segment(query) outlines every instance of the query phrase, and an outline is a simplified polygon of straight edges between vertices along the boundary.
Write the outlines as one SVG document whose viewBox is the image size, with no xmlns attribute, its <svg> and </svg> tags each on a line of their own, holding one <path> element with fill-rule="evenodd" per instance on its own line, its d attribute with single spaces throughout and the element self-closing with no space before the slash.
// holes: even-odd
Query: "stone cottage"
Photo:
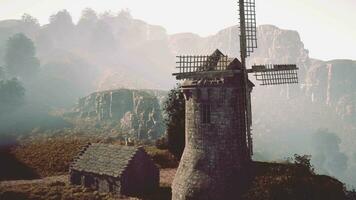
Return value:
<svg viewBox="0 0 356 200">
<path fill-rule="evenodd" d="M 70 166 L 70 184 L 79 185 L 97 190 L 100 192 L 111 192 L 116 194 L 127 195 L 131 196 L 146 193 L 158 188 L 159 184 L 159 170 L 144 149 L 140 147 L 132 147 L 116 145 L 102 144 L 96 143 L 98 144 L 89 144 L 85 146 Z"/>
</svg>

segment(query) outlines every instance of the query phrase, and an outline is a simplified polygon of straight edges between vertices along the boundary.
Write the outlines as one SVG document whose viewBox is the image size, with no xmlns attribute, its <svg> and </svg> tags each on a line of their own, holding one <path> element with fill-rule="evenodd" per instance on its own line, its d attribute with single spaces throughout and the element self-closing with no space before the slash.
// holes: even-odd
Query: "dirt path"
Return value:
<svg viewBox="0 0 356 200">
<path fill-rule="evenodd" d="M 42 179 L 26 180 L 18 180 L 4 181 L 0 181 L 0 188 L 4 187 L 15 186 L 31 184 L 49 184 L 53 183 L 58 182 L 68 183 L 68 175 L 62 175 L 60 176 L 55 176 L 47 177 Z M 160 181 L 161 185 L 163 185 L 170 186 L 174 178 L 175 172 L 176 174 L 176 169 L 161 169 L 160 172 Z"/>
<path fill-rule="evenodd" d="M 161 169 L 160 172 L 160 181 L 161 185 L 164 185 L 171 186 L 172 183 L 175 175 L 176 173 L 176 169 Z"/>
<path fill-rule="evenodd" d="M 47 177 L 42 179 L 26 180 L 16 180 L 4 181 L 0 181 L 0 187 L 14 186 L 30 184 L 50 184 L 56 182 L 64 182 L 64 183 L 68 182 L 68 177 L 67 175 L 64 175 L 60 176 L 55 176 Z"/>
</svg>

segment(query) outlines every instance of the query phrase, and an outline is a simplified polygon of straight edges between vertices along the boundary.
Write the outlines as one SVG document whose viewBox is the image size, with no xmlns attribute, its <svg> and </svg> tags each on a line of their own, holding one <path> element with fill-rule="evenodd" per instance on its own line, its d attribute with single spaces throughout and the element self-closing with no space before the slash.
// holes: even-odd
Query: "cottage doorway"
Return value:
<svg viewBox="0 0 356 200">
<path fill-rule="evenodd" d="M 71 171 L 70 174 L 70 180 L 71 184 L 78 185 L 82 184 L 81 183 L 81 175 L 78 173 L 74 171 Z"/>
<path fill-rule="evenodd" d="M 93 177 L 89 175 L 85 175 L 84 178 L 84 186 L 87 187 L 92 187 L 94 184 L 94 178 Z"/>
</svg>

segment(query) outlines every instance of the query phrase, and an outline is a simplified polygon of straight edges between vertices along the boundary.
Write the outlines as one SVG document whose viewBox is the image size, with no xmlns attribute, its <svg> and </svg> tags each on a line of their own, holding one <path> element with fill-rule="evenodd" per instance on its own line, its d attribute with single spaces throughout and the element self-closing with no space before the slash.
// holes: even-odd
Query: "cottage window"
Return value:
<svg viewBox="0 0 356 200">
<path fill-rule="evenodd" d="M 202 104 L 201 109 L 201 120 L 203 124 L 210 124 L 211 122 L 211 105 L 209 104 Z"/>
</svg>

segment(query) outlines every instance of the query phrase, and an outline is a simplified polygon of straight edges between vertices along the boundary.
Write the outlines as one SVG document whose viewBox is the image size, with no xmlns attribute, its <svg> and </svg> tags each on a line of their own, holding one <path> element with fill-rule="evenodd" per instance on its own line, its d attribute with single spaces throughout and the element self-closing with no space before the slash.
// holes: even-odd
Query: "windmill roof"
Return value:
<svg viewBox="0 0 356 200">
<path fill-rule="evenodd" d="M 229 69 L 233 69 L 233 70 L 237 69 L 241 70 L 242 69 L 242 65 L 240 61 L 236 58 L 229 58 L 228 60 L 229 62 L 228 67 Z"/>
<path fill-rule="evenodd" d="M 97 143 L 98 144 L 91 144 L 84 148 L 82 152 L 81 152 L 76 160 L 72 163 L 71 168 L 75 170 L 111 176 L 115 177 L 119 177 L 125 170 L 130 162 L 134 157 L 140 148 L 136 147 L 132 147 L 116 145 L 101 144 Z"/>
<path fill-rule="evenodd" d="M 220 56 L 218 57 L 223 56 L 225 55 L 218 49 L 217 49 L 213 52 L 214 53 L 209 56 Z"/>
</svg>

